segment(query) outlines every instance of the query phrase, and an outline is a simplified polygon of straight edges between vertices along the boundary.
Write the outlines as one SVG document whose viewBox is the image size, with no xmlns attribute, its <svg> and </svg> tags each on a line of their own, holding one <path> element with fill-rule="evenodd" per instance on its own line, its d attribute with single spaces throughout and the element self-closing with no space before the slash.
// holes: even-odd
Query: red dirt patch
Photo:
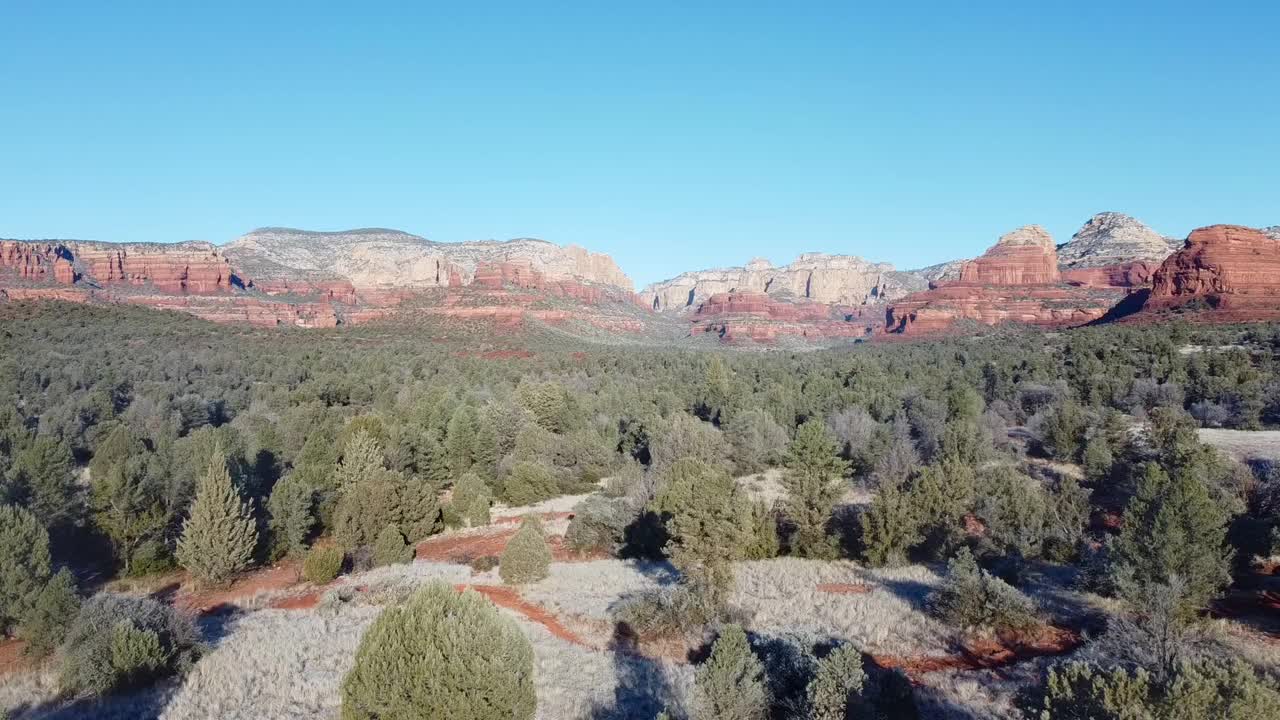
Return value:
<svg viewBox="0 0 1280 720">
<path fill-rule="evenodd" d="M 843 595 L 851 595 L 868 594 L 874 589 L 872 585 L 862 584 L 838 583 L 822 583 L 815 586 L 818 592 Z"/>
<path fill-rule="evenodd" d="M 240 600 L 246 599 L 263 592 L 284 590 L 298 584 L 300 575 L 300 563 L 294 559 L 276 566 L 249 573 L 238 578 L 225 588 L 202 590 L 193 590 L 186 582 L 174 600 L 173 605 L 178 608 L 202 614 L 219 610 Z"/>
<path fill-rule="evenodd" d="M 570 643 L 585 647 L 593 646 L 576 633 L 566 627 L 550 612 L 538 605 L 523 599 L 515 589 L 503 586 L 485 585 L 462 585 L 453 586 L 460 592 L 471 589 L 485 596 L 497 605 L 517 612 L 528 619 L 543 626 L 556 637 Z"/>
<path fill-rule="evenodd" d="M 969 641 L 955 655 L 918 657 L 873 656 L 873 660 L 882 668 L 903 670 L 912 680 L 918 682 L 923 675 L 946 670 L 972 671 L 1005 667 L 1036 657 L 1060 655 L 1069 652 L 1079 646 L 1083 641 L 1079 634 L 1070 630 L 1054 626 L 1046 626 L 1033 636 L 1011 636 Z"/>
<path fill-rule="evenodd" d="M 490 556 L 499 557 L 517 530 L 509 524 L 504 525 L 487 531 L 433 536 L 418 544 L 416 559 L 457 564 L 469 564 L 478 558 Z M 552 535 L 547 538 L 554 560 L 560 562 L 578 562 L 609 557 L 606 553 L 578 553 L 564 546 L 563 536 Z"/>
<path fill-rule="evenodd" d="M 26 658 L 23 653 L 26 646 L 24 641 L 18 639 L 0 640 L 0 675 L 4 675 L 18 670 L 25 665 Z"/>
</svg>

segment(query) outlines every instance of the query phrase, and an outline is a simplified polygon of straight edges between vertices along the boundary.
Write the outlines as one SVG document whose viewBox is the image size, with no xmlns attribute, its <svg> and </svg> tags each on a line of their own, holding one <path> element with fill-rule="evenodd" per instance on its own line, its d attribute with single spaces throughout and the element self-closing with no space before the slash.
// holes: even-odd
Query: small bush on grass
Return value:
<svg viewBox="0 0 1280 720">
<path fill-rule="evenodd" d="M 694 717 L 721 720 L 762 720 L 768 716 L 768 695 L 765 687 L 763 666 L 750 647 L 745 631 L 739 625 L 727 625 L 713 645 L 710 657 L 696 670 L 694 696 Z"/>
<path fill-rule="evenodd" d="M 170 607 L 152 599 L 103 593 L 88 600 L 68 630 L 62 652 L 61 685 L 65 693 L 78 696 L 100 696 L 143 686 L 163 677 L 187 672 L 203 650 L 199 634 L 192 620 Z"/>
<path fill-rule="evenodd" d="M 574 515 L 569 524 L 565 537 L 565 545 L 575 552 L 614 551 L 624 543 L 626 528 L 637 518 L 638 510 L 627 498 L 595 494 L 585 499 L 574 508 Z"/>
<path fill-rule="evenodd" d="M 339 547 L 332 546 L 313 547 L 307 554 L 303 562 L 302 575 L 303 579 L 314 584 L 327 584 L 336 578 L 341 572 L 345 558 L 343 550 Z"/>
<path fill-rule="evenodd" d="M 541 524 L 536 517 L 528 516 L 523 521 L 520 528 L 508 543 L 501 556 L 499 571 L 503 582 L 509 584 L 521 584 L 538 581 L 548 576 L 552 555 L 544 536 Z"/>
<path fill-rule="evenodd" d="M 1034 627 L 1038 623 L 1033 601 L 1013 587 L 979 567 L 967 548 L 963 548 L 948 565 L 947 576 L 942 587 L 928 597 L 928 606 L 931 613 L 950 625 L 969 631 L 1019 631 Z"/>
<path fill-rule="evenodd" d="M 353 667 L 342 684 L 342 720 L 413 720 L 436 717 L 458 720 L 531 720 L 536 708 L 532 646 L 513 621 L 501 616 L 491 603 L 472 590 L 459 594 L 447 585 L 436 582 L 415 593 L 405 604 L 388 609 L 376 620 L 362 639 Z"/>
<path fill-rule="evenodd" d="M 412 562 L 414 555 L 414 549 L 407 544 L 404 537 L 395 525 L 389 523 L 379 535 L 373 548 L 373 566 L 383 566 L 395 564 L 406 564 Z"/>
<path fill-rule="evenodd" d="M 860 699 L 866 676 L 862 666 L 861 653 L 848 644 L 837 648 L 820 661 L 817 672 L 808 688 L 810 720 L 843 720 L 849 716 L 850 708 Z"/>
<path fill-rule="evenodd" d="M 495 556 L 483 556 L 473 559 L 470 564 L 473 572 L 480 573 L 487 572 L 498 567 L 500 563 L 500 559 Z"/>
<path fill-rule="evenodd" d="M 531 505 L 558 496 L 561 490 L 552 471 L 541 463 L 525 461 L 517 464 L 507 478 L 502 490 L 504 500 L 512 506 L 520 506 Z"/>
<path fill-rule="evenodd" d="M 719 616 L 721 609 L 718 601 L 721 594 L 714 589 L 695 582 L 683 581 L 674 586 L 650 589 L 624 599 L 613 608 L 614 621 L 624 625 L 639 637 L 676 637 L 700 630 Z"/>
<path fill-rule="evenodd" d="M 23 618 L 20 633 L 27 643 L 24 652 L 30 656 L 40 658 L 50 655 L 60 645 L 81 607 L 81 601 L 74 578 L 68 570 L 62 569 L 50 580 L 36 597 L 32 607 Z"/>
</svg>

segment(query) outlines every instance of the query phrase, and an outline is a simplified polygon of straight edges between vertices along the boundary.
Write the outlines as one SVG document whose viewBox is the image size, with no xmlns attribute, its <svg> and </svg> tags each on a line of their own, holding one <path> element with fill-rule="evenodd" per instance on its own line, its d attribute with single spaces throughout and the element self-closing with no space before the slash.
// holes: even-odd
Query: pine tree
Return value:
<svg viewBox="0 0 1280 720">
<path fill-rule="evenodd" d="M 535 516 L 525 516 L 520 528 L 507 544 L 500 558 L 499 574 L 505 584 L 523 584 L 540 580 L 547 576 L 552 558 L 551 550 L 547 544 L 541 524 Z"/>
<path fill-rule="evenodd" d="M 337 480 L 336 485 L 340 492 L 344 493 L 357 485 L 360 481 L 373 475 L 384 468 L 384 459 L 382 449 L 376 440 L 366 429 L 356 430 L 344 447 L 342 459 L 336 471 Z"/>
<path fill-rule="evenodd" d="M 860 699 L 866 676 L 862 666 L 862 655 L 853 646 L 845 644 L 835 649 L 819 662 L 817 672 L 808 686 L 809 720 L 843 720 L 848 717 L 851 707 Z"/>
<path fill-rule="evenodd" d="M 257 542 L 257 532 L 250 506 L 242 500 L 232 481 L 221 452 L 215 452 L 208 469 L 197 485 L 196 494 L 175 553 L 180 564 L 204 582 L 221 583 L 250 565 Z"/>
<path fill-rule="evenodd" d="M 76 497 L 76 490 L 72 467 L 71 451 L 65 444 L 45 437 L 37 437 L 17 453 L 9 473 L 9 502 L 23 506 L 32 511 L 47 528 L 54 529 L 72 524 L 81 514 L 81 509 Z"/>
<path fill-rule="evenodd" d="M 298 554 L 304 551 L 316 522 L 315 513 L 316 492 L 300 473 L 295 472 L 287 475 L 276 484 L 268 500 L 268 509 L 271 517 L 270 526 L 276 555 Z"/>
<path fill-rule="evenodd" d="M 450 501 L 450 509 L 453 515 L 461 522 L 470 527 L 477 527 L 489 524 L 489 511 L 492 501 L 492 497 L 488 488 L 478 475 L 471 473 L 465 473 L 455 484 Z"/>
<path fill-rule="evenodd" d="M 867 562 L 874 566 L 896 566 L 906 562 L 908 552 L 922 541 L 919 518 L 908 494 L 895 484 L 889 484 L 881 487 L 873 499 L 870 508 L 861 516 L 863 552 Z"/>
<path fill-rule="evenodd" d="M 822 423 L 811 421 L 800 426 L 795 439 L 788 449 L 786 462 L 787 470 L 782 481 L 788 493 L 784 503 L 784 513 L 797 526 L 791 542 L 793 552 L 804 557 L 829 558 L 835 555 L 835 543 L 826 530 L 834 505 L 843 489 L 843 476 L 848 464 L 838 457 L 839 448 Z"/>
<path fill-rule="evenodd" d="M 31 606 L 22 619 L 20 634 L 27 642 L 24 653 L 37 658 L 42 658 L 52 654 L 62 642 L 67 630 L 79 611 L 81 603 L 74 576 L 64 567 L 52 578 L 36 596 Z"/>
<path fill-rule="evenodd" d="M 1172 477 L 1156 464 L 1150 463 L 1145 466 L 1136 492 L 1125 511 L 1122 529 L 1113 546 L 1112 558 L 1115 572 L 1131 572 L 1138 584 L 1169 583 L 1175 575 L 1186 584 L 1185 612 L 1189 614 L 1201 608 L 1229 582 L 1231 553 L 1226 544 L 1228 513 L 1213 497 L 1204 482 L 1193 474 L 1184 472 Z"/>
<path fill-rule="evenodd" d="M 48 534 L 34 514 L 24 509 L 8 505 L 0 505 L 0 636 L 6 634 L 32 609 L 39 594 L 51 575 L 51 563 Z"/>
<path fill-rule="evenodd" d="M 713 644 L 710 656 L 695 672 L 694 717 L 721 720 L 764 720 L 768 715 L 768 696 L 764 681 L 763 665 L 751 650 L 745 631 L 738 625 L 727 625 Z"/>
<path fill-rule="evenodd" d="M 717 590 L 725 590 L 732 579 L 730 563 L 738 559 L 752 529 L 741 522 L 746 498 L 741 495 L 731 477 L 721 469 L 711 467 L 698 460 L 687 458 L 678 461 L 671 467 L 665 485 L 655 499 L 652 509 L 664 519 L 670 539 L 665 550 L 673 565 L 693 581 L 702 582 Z"/>
</svg>

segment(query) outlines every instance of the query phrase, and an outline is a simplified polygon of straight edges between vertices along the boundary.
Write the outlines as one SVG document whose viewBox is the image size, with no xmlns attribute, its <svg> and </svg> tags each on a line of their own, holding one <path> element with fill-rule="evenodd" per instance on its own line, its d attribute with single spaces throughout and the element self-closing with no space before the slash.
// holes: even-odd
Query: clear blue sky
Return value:
<svg viewBox="0 0 1280 720">
<path fill-rule="evenodd" d="M 756 255 L 785 263 L 804 250 L 849 253 L 911 267 L 979 253 L 1003 231 L 1041 222 L 1062 242 L 1097 210 L 1128 211 L 1169 235 L 1214 222 L 1280 224 L 1280 2 L 1082 2 L 510 3 L 210 3 L 0 1 L 0 236 L 77 238 L 122 241 L 228 240 L 259 225 L 330 229 L 389 226 L 444 241 L 534 236 L 611 253 L 640 285 L 688 269 L 741 263 Z"/>
</svg>

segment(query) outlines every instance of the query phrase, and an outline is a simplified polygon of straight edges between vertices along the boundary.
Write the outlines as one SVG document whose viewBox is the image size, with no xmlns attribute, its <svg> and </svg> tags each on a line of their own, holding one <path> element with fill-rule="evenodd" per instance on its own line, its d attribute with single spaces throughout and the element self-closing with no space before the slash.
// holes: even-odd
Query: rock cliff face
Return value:
<svg viewBox="0 0 1280 720">
<path fill-rule="evenodd" d="M 728 342 L 772 343 L 783 338 L 802 338 L 808 340 L 827 340 L 865 337 L 873 333 L 873 323 L 864 319 L 863 308 L 807 302 L 783 302 L 766 293 L 747 291 L 734 291 L 714 294 L 700 305 L 690 318 L 692 335 L 711 335 Z"/>
<path fill-rule="evenodd" d="M 1260 230 L 1236 225 L 1215 225 L 1192 231 L 1182 249 L 1167 259 L 1153 275 L 1151 293 L 1141 311 L 1146 314 L 1175 309 L 1192 312 L 1193 319 L 1208 321 L 1270 320 L 1280 318 L 1280 242 Z"/>
<path fill-rule="evenodd" d="M 1039 226 L 1027 226 L 1005 235 L 981 257 L 961 265 L 958 280 L 934 280 L 929 290 L 907 296 L 889 306 L 885 314 L 885 333 L 897 335 L 920 335 L 953 331 L 963 321 L 992 325 L 1008 322 L 1050 326 L 1078 325 L 1101 317 L 1125 294 L 1122 289 L 1111 286 L 1096 288 L 1065 282 L 1059 266 L 1055 245 L 1049 233 Z"/>
<path fill-rule="evenodd" d="M 1036 224 L 1020 228 L 1001 237 L 996 244 L 981 257 L 963 264 L 960 271 L 959 282 L 968 284 L 1002 286 L 1041 285 L 1058 283 L 1060 279 L 1053 239 L 1045 229 Z"/>
<path fill-rule="evenodd" d="M 187 312 L 212 321 L 272 326 L 328 327 L 365 322 L 389 316 L 407 302 L 424 314 L 463 319 L 500 319 L 508 324 L 529 318 L 551 322 L 578 320 L 624 329 L 636 323 L 630 282 L 609 257 L 573 247 L 564 248 L 539 240 L 445 244 L 394 231 L 375 230 L 325 234 L 273 228 L 248 234 L 222 249 L 207 243 L 119 244 L 72 241 L 0 241 L 0 299 L 14 300 L 46 298 L 80 302 L 124 302 Z M 543 310 L 548 298 L 562 298 L 567 309 Z M 605 304 L 626 308 L 625 313 L 598 307 Z M 530 291 L 518 296 L 506 292 L 507 287 Z"/>
<path fill-rule="evenodd" d="M 222 250 L 235 266 L 256 281 L 345 281 L 356 287 L 426 288 L 470 285 L 479 268 L 507 264 L 527 267 L 551 282 L 568 281 L 592 283 L 630 292 L 633 284 L 609 257 L 573 246 L 561 247 L 542 240 L 519 239 L 502 242 L 439 243 L 395 230 L 372 229 L 325 233 L 279 228 L 265 228 L 251 232 L 227 244 Z"/>
<path fill-rule="evenodd" d="M 659 312 L 694 312 L 713 295 L 732 292 L 762 293 L 781 301 L 808 302 L 827 304 L 860 305 L 882 302 L 925 287 L 925 281 L 909 273 L 898 272 L 888 263 L 872 263 L 854 256 L 805 253 L 788 265 L 774 267 L 768 260 L 756 259 L 744 266 L 688 272 L 671 279 L 647 286 L 640 294 L 641 302 Z"/>
</svg>

